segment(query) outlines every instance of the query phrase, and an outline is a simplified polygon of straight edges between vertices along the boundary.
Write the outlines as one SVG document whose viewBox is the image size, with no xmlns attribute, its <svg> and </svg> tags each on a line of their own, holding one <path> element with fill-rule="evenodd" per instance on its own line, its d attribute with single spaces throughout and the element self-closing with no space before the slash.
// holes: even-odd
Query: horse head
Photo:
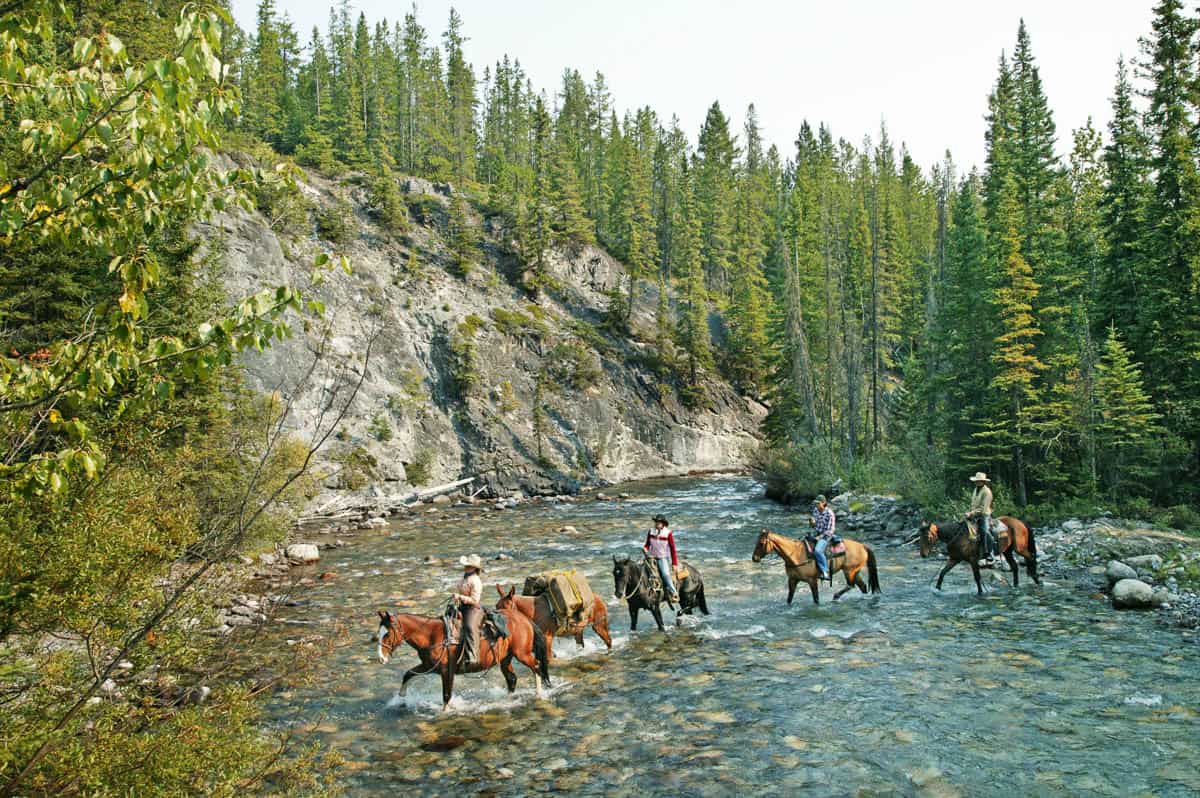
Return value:
<svg viewBox="0 0 1200 798">
<path fill-rule="evenodd" d="M 510 587 L 509 591 L 505 592 L 498 583 L 496 589 L 500 596 L 500 600 L 496 603 L 496 610 L 502 610 L 515 608 L 515 602 L 514 598 L 515 592 L 515 586 Z"/>
<path fill-rule="evenodd" d="M 377 635 L 377 654 L 381 664 L 387 664 L 393 651 L 405 642 L 403 629 L 399 624 L 396 618 L 386 611 L 379 611 L 380 625 Z"/>
<path fill-rule="evenodd" d="M 620 560 L 613 554 L 614 597 L 619 600 L 627 599 L 636 592 L 636 578 L 632 572 L 634 567 L 631 557 L 627 556 Z"/>
<path fill-rule="evenodd" d="M 757 563 L 774 550 L 774 545 L 771 539 L 771 532 L 768 528 L 763 528 L 758 536 L 756 545 L 752 557 L 753 562 Z"/>
<path fill-rule="evenodd" d="M 922 558 L 927 558 L 939 541 L 939 528 L 937 524 L 929 521 L 924 521 L 920 527 L 919 536 L 920 543 L 919 550 Z"/>
</svg>

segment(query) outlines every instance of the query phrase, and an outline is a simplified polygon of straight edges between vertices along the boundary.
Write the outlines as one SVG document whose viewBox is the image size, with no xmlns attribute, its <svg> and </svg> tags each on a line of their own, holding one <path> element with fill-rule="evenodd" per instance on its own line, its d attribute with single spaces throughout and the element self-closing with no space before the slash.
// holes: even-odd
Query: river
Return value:
<svg viewBox="0 0 1200 798">
<path fill-rule="evenodd" d="M 848 593 L 841 602 L 814 605 L 804 585 L 789 608 L 783 566 L 775 556 L 756 565 L 749 558 L 760 526 L 795 531 L 801 514 L 761 499 L 761 486 L 745 476 L 654 481 L 621 488 L 632 496 L 624 501 L 532 505 L 508 512 L 454 511 L 401 520 L 347 548 L 324 553 L 319 569 L 337 576 L 296 594 L 306 605 L 284 609 L 259 646 L 341 628 L 349 642 L 323 659 L 318 687 L 283 691 L 270 700 L 270 720 L 337 750 L 346 758 L 345 783 L 349 795 L 526 795 L 569 789 L 585 795 L 887 795 L 1188 796 L 1200 793 L 1200 650 L 1148 614 L 1114 612 L 1065 580 L 995 589 L 978 599 L 966 568 L 952 570 L 940 595 L 930 587 L 941 561 L 920 559 L 914 548 L 876 544 L 883 594 Z M 386 667 L 377 662 L 371 641 L 377 608 L 436 613 L 457 577 L 456 558 L 475 551 L 488 560 L 484 583 L 491 602 L 495 583 L 514 583 L 539 570 L 577 566 L 609 604 L 616 646 L 610 654 L 589 629 L 582 653 L 572 640 L 555 640 L 554 689 L 535 701 L 530 672 L 517 663 L 518 691 L 509 698 L 499 673 L 458 677 L 452 711 L 441 714 L 440 681 L 421 676 L 402 700 L 396 693 L 401 674 L 417 660 L 406 646 Z M 631 635 L 626 608 L 612 603 L 611 555 L 636 554 L 653 513 L 670 517 L 682 555 L 703 573 L 712 617 L 685 619 L 683 627 L 661 634 L 645 612 Z"/>
</svg>

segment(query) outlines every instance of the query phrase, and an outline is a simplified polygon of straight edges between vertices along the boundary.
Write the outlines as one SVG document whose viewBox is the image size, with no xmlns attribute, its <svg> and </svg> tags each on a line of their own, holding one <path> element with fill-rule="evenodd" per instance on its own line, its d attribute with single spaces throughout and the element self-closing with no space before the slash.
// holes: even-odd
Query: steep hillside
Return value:
<svg viewBox="0 0 1200 798">
<path fill-rule="evenodd" d="M 333 321 L 328 349 L 366 378 L 353 408 L 324 453 L 327 487 L 360 488 L 373 483 L 437 484 L 468 475 L 484 478 L 492 494 L 565 492 L 589 484 L 740 465 L 754 443 L 764 408 L 711 378 L 692 407 L 684 406 L 675 375 L 656 368 L 652 344 L 609 335 L 601 328 L 607 290 L 624 283 L 622 265 L 599 248 L 551 252 L 551 272 L 558 285 L 534 298 L 523 287 L 520 262 L 513 256 L 499 217 L 484 218 L 473 205 L 470 214 L 479 234 L 478 265 L 464 278 L 453 274 L 447 234 L 453 187 L 412 178 L 398 180 L 409 218 L 407 229 L 395 235 L 380 223 L 367 188 L 352 177 L 337 183 L 309 173 L 300 184 L 301 204 L 293 197 L 269 197 L 264 212 L 225 214 L 201 233 L 222 247 L 229 287 L 235 295 L 286 282 L 303 281 L 318 250 L 342 251 L 352 259 L 353 273 L 333 272 L 316 290 Z M 245 361 L 254 388 L 292 395 L 291 427 L 311 433 L 326 403 L 332 377 L 303 378 L 320 343 L 320 330 L 312 329 Z M 657 296 L 650 286 L 634 302 L 634 338 L 652 335 Z"/>
</svg>

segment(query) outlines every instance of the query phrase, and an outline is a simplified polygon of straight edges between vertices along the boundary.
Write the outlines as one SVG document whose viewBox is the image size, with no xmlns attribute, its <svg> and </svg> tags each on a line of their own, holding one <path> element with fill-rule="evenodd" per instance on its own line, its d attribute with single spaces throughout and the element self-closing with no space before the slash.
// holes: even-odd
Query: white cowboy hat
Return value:
<svg viewBox="0 0 1200 798">
<path fill-rule="evenodd" d="M 990 480 L 985 473 L 980 471 L 971 476 L 969 480 L 971 482 L 990 482 Z"/>
<path fill-rule="evenodd" d="M 483 571 L 481 558 L 476 553 L 468 556 L 463 556 L 459 558 L 459 565 L 468 568 L 473 568 L 481 572 Z"/>
</svg>

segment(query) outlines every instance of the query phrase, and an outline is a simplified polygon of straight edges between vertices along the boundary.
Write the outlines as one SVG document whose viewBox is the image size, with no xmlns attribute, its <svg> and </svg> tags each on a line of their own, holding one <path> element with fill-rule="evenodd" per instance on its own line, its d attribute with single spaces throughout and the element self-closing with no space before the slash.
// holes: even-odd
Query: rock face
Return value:
<svg viewBox="0 0 1200 798">
<path fill-rule="evenodd" d="M 1112 603 L 1115 608 L 1122 609 L 1134 609 L 1149 608 L 1155 606 L 1154 589 L 1146 583 L 1134 578 L 1125 578 L 1115 583 L 1112 590 Z"/>
<path fill-rule="evenodd" d="M 740 466 L 755 445 L 764 408 L 715 378 L 703 384 L 699 402 L 689 407 L 681 399 L 679 378 L 656 365 L 653 337 L 657 292 L 645 281 L 635 294 L 631 336 L 609 336 L 601 327 L 609 291 L 629 286 L 623 266 L 598 247 L 548 253 L 551 287 L 534 295 L 527 290 L 511 236 L 499 218 L 472 217 L 481 235 L 477 263 L 465 278 L 454 274 L 447 242 L 449 187 L 404 178 L 397 183 L 414 217 L 402 235 L 381 228 L 371 215 L 366 189 L 350 180 L 338 184 L 315 175 L 305 177 L 301 193 L 312 204 L 306 219 L 287 232 L 272 229 L 265 214 L 233 210 L 198 230 L 222 258 L 228 291 L 235 298 L 281 284 L 303 284 L 318 252 L 344 253 L 352 260 L 352 273 L 335 270 L 309 292 L 325 304 L 330 326 L 327 334 L 315 324 L 244 360 L 253 387 L 289 400 L 287 424 L 305 437 L 335 416 L 349 385 L 363 379 L 357 398 L 322 453 L 326 487 L 343 489 L 390 481 L 398 488 L 446 483 L 463 476 L 480 476 L 485 496 L 568 493 L 582 485 Z M 353 216 L 351 239 L 336 245 L 320 238 L 314 219 L 341 203 Z M 310 375 L 314 351 L 330 354 Z"/>
</svg>

